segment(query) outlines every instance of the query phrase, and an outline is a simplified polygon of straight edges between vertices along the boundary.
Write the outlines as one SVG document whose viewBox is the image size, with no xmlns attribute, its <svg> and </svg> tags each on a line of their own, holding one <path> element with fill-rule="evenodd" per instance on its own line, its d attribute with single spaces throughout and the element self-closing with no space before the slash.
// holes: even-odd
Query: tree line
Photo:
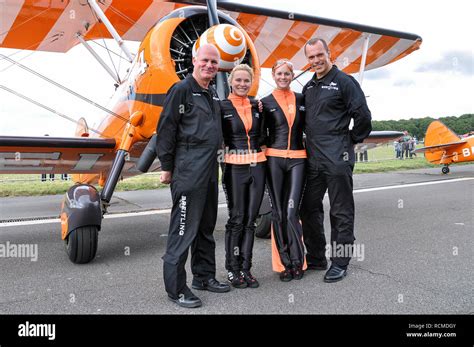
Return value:
<svg viewBox="0 0 474 347">
<path fill-rule="evenodd" d="M 382 131 L 382 130 L 403 131 L 408 131 L 411 136 L 415 136 L 419 139 L 423 139 L 425 136 L 426 130 L 430 123 L 436 119 L 429 117 L 415 119 L 411 118 L 407 120 L 395 120 L 379 121 L 373 120 L 372 123 L 373 130 Z M 464 114 L 460 116 L 442 117 L 438 119 L 451 129 L 458 135 L 462 135 L 474 130 L 474 114 Z"/>
</svg>

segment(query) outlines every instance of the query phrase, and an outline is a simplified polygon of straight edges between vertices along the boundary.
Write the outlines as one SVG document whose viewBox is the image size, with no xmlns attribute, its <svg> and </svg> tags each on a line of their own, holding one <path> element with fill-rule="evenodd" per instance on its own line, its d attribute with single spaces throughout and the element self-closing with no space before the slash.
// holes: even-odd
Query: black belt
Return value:
<svg viewBox="0 0 474 347">
<path fill-rule="evenodd" d="M 349 134 L 349 130 L 342 130 L 344 131 L 336 130 L 330 130 L 332 131 L 327 131 L 319 133 L 317 132 L 311 134 L 313 135 L 345 135 Z"/>
<path fill-rule="evenodd" d="M 214 144 L 196 143 L 186 143 L 181 142 L 177 143 L 178 148 L 179 147 L 183 147 L 188 149 L 191 148 L 218 148 L 218 145 Z"/>
</svg>

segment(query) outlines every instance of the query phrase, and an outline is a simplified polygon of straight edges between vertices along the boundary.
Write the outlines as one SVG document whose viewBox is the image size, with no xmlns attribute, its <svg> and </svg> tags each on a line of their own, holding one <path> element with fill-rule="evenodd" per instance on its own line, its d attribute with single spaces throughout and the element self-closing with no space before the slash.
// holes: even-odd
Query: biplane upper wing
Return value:
<svg viewBox="0 0 474 347">
<path fill-rule="evenodd" d="M 332 56 L 339 68 L 349 73 L 359 72 L 365 40 L 369 41 L 365 69 L 369 70 L 389 64 L 402 58 L 419 48 L 422 39 L 418 35 L 318 17 L 311 14 L 299 14 L 241 4 L 237 1 L 217 1 L 218 8 L 225 11 L 243 27 L 255 43 L 262 67 L 270 68 L 277 58 L 290 58 L 298 69 L 304 69 L 307 65 L 303 50 L 304 43 L 310 38 L 316 36 L 324 38 L 329 44 Z M 0 3 L 2 18 L 0 26 L 0 47 L 34 50 L 65 52 L 79 43 L 78 33 L 88 40 L 111 37 L 103 23 L 98 20 L 86 1 L 35 1 L 5 0 Z M 191 5 L 205 5 L 205 1 L 123 0 L 109 0 L 98 3 L 121 37 L 126 40 L 142 40 L 148 30 L 160 19 L 176 8 Z"/>
<path fill-rule="evenodd" d="M 51 173 L 69 173 L 73 174 L 78 173 L 98 173 L 108 171 L 114 158 L 114 150 L 116 143 L 115 139 L 73 137 L 69 138 L 53 137 L 30 137 L 8 136 L 0 136 L 0 173 L 21 173 L 28 174 Z"/>
</svg>

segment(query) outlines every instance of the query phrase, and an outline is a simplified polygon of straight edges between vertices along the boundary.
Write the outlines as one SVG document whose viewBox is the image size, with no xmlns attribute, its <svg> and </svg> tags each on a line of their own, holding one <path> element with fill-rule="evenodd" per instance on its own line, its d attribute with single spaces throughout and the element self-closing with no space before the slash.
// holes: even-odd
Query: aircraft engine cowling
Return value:
<svg viewBox="0 0 474 347">
<path fill-rule="evenodd" d="M 222 12 L 218 11 L 220 25 L 209 28 L 207 11 L 205 7 L 199 6 L 190 6 L 175 10 L 160 20 L 149 32 L 140 46 L 139 53 L 143 56 L 141 65 L 148 69 L 148 74 L 144 74 L 151 78 L 146 84 L 148 89 L 158 88 L 157 92 L 161 93 L 165 92 L 176 82 L 184 78 L 193 71 L 192 59 L 194 46 L 204 42 L 215 43 L 220 51 L 223 62 L 220 71 L 229 71 L 238 63 L 245 63 L 252 67 L 256 76 L 249 95 L 256 96 L 260 75 L 260 65 L 256 50 L 251 39 L 235 20 Z M 220 38 L 228 38 L 226 42 Z"/>
<path fill-rule="evenodd" d="M 188 6 L 176 10 L 161 19 L 147 34 L 141 44 L 127 76 L 127 82 L 121 85 L 120 99 L 125 101 L 130 115 L 137 111 L 142 111 L 144 120 L 138 130 L 141 137 L 148 139 L 154 134 L 159 119 L 166 94 L 171 86 L 193 72 L 192 56 L 195 43 L 204 39 L 200 39 L 209 28 L 208 16 L 206 7 L 198 6 Z M 235 64 L 240 62 L 248 64 L 254 70 L 254 80 L 249 95 L 256 97 L 260 78 L 260 65 L 256 49 L 250 37 L 233 18 L 219 11 L 218 12 L 220 24 L 216 27 L 221 28 L 235 45 L 234 49 L 229 55 L 221 54 L 229 64 L 225 65 L 222 70 L 229 71 Z M 206 39 L 210 39 L 211 35 L 209 30 L 206 34 Z"/>
</svg>

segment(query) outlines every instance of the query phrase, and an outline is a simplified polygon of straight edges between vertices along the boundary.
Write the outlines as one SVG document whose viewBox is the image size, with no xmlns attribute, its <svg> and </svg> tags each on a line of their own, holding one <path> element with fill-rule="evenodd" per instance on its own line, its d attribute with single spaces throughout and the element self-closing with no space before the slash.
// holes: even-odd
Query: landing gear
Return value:
<svg viewBox="0 0 474 347">
<path fill-rule="evenodd" d="M 76 229 L 71 231 L 66 239 L 66 250 L 69 258 L 73 263 L 78 264 L 83 264 L 88 263 L 94 259 L 96 254 L 98 242 L 98 234 L 99 228 L 96 226 L 86 226 L 84 227 L 80 227 Z"/>
<path fill-rule="evenodd" d="M 444 174 L 448 174 L 450 171 L 449 166 L 444 166 L 442 169 L 442 173 Z"/>
<path fill-rule="evenodd" d="M 74 263 L 79 264 L 89 263 L 95 258 L 98 244 L 98 233 L 101 228 L 102 219 L 108 205 L 109 204 L 125 163 L 127 155 L 135 137 L 137 126 L 141 125 L 143 119 L 143 115 L 141 111 L 136 111 L 132 115 L 125 129 L 120 147 L 117 151 L 103 189 L 100 194 L 94 186 L 87 184 L 76 184 L 68 189 L 63 200 L 61 215 L 61 237 L 66 243 L 66 248 L 69 259 Z"/>
<path fill-rule="evenodd" d="M 78 184 L 69 188 L 64 197 L 61 215 L 61 238 L 65 241 L 67 254 L 69 258 L 73 263 L 80 264 L 88 263 L 94 259 L 97 251 L 98 235 L 101 226 L 102 216 L 102 211 L 99 192 L 93 186 L 84 184 Z"/>
</svg>

